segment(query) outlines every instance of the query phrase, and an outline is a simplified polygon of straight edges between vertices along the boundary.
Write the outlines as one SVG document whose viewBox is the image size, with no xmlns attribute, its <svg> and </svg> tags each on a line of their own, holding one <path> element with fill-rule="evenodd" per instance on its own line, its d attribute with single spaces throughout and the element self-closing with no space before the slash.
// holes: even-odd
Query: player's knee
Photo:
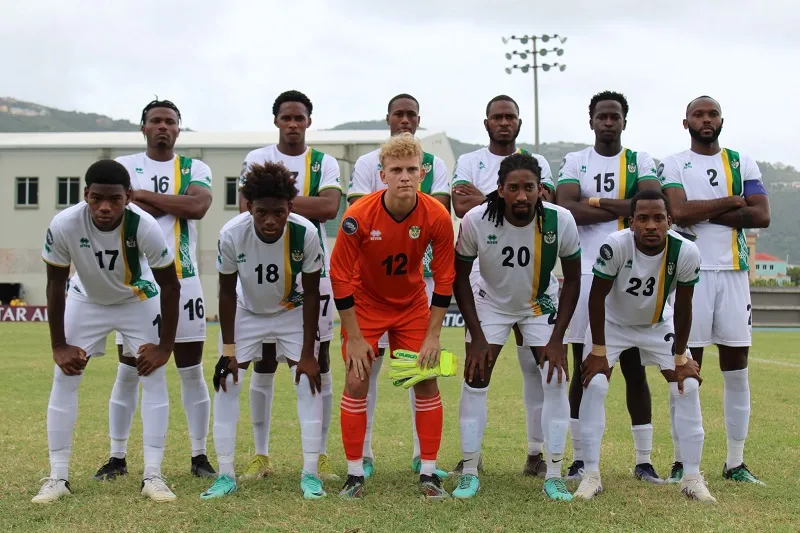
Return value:
<svg viewBox="0 0 800 533">
<path fill-rule="evenodd" d="M 192 342 L 188 343 L 175 344 L 173 353 L 177 368 L 185 368 L 195 366 L 201 364 L 204 344 L 203 342 Z"/>
<path fill-rule="evenodd" d="M 345 380 L 345 391 L 350 397 L 357 398 L 361 398 L 366 397 L 369 391 L 369 378 L 360 379 L 353 371 L 348 371 Z"/>
<path fill-rule="evenodd" d="M 586 392 L 589 393 L 600 396 L 604 398 L 607 394 L 609 390 L 609 383 L 607 377 L 603 374 L 596 374 L 590 381 Z"/>
<path fill-rule="evenodd" d="M 437 380 L 433 379 L 418 382 L 414 387 L 415 395 L 425 397 L 433 396 L 439 392 Z"/>
<path fill-rule="evenodd" d="M 724 372 L 747 369 L 749 349 L 748 347 L 739 347 L 719 346 L 719 360 L 720 370 Z"/>
<path fill-rule="evenodd" d="M 696 378 L 686 378 L 683 383 L 683 394 L 685 395 L 690 394 L 695 392 L 699 390 L 700 385 Z"/>
</svg>

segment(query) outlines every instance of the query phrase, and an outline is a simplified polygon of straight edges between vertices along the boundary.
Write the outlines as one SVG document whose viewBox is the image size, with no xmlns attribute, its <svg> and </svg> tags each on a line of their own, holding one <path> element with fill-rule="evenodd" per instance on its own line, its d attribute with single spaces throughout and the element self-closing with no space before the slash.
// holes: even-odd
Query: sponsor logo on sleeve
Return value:
<svg viewBox="0 0 800 533">
<path fill-rule="evenodd" d="M 602 258 L 608 261 L 612 259 L 613 257 L 613 252 L 611 246 L 607 244 L 603 244 L 600 249 L 599 253 Z"/>
<path fill-rule="evenodd" d="M 355 218 L 351 217 L 346 217 L 342 222 L 342 229 L 345 234 L 350 235 L 355 234 L 358 229 L 358 224 Z"/>
</svg>

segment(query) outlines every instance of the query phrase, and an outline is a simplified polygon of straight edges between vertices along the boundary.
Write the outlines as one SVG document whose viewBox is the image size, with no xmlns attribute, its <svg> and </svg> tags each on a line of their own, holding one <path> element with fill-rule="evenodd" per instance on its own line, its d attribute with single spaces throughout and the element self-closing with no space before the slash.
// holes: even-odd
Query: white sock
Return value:
<svg viewBox="0 0 800 533">
<path fill-rule="evenodd" d="M 680 449 L 682 453 L 684 470 L 685 475 L 699 474 L 704 440 L 704 430 L 702 424 L 702 418 L 699 391 L 699 382 L 693 378 L 689 378 L 684 381 L 684 393 L 680 394 L 676 383 L 670 383 L 670 397 L 674 399 L 675 409 L 674 425 L 680 444 Z"/>
<path fill-rule="evenodd" d="M 377 401 L 379 375 L 384 357 L 378 357 L 372 364 L 371 369 L 369 389 L 367 396 L 367 421 L 365 437 L 362 454 L 365 457 L 373 459 L 374 455 L 372 448 L 372 434 L 374 414 Z"/>
<path fill-rule="evenodd" d="M 274 382 L 275 374 L 258 373 L 254 371 L 251 376 L 250 385 L 250 412 L 254 437 L 255 449 L 255 454 L 269 456 L 269 446 L 271 414 L 274 392 Z"/>
<path fill-rule="evenodd" d="M 670 420 L 671 434 L 673 445 L 673 462 L 682 463 L 682 457 L 679 438 L 675 428 L 676 428 L 675 415 L 675 396 L 671 394 L 670 397 Z"/>
<path fill-rule="evenodd" d="M 420 475 L 426 475 L 430 476 L 434 474 L 436 469 L 436 460 L 421 460 L 421 466 Z M 474 473 L 477 475 L 477 466 Z"/>
<path fill-rule="evenodd" d="M 540 370 L 530 347 L 526 346 L 517 346 L 517 353 L 522 375 L 523 391 L 523 398 L 526 415 L 526 424 L 528 447 L 528 455 L 536 455 L 541 453 L 544 440 L 542 421 L 542 413 L 544 394 Z"/>
<path fill-rule="evenodd" d="M 111 451 L 110 456 L 121 459 L 126 457 L 128 440 L 139 397 L 139 377 L 136 367 L 119 363 L 115 382 L 113 386 L 109 403 L 109 434 L 111 441 Z"/>
<path fill-rule="evenodd" d="M 301 375 L 299 383 L 295 385 L 295 389 L 297 397 L 297 411 L 300 424 L 303 455 L 303 470 L 314 475 L 318 475 L 318 462 L 322 436 L 322 398 L 320 394 L 312 394 L 309 380 L 306 375 Z M 296 366 L 292 368 L 293 382 L 296 378 Z"/>
<path fill-rule="evenodd" d="M 47 426 L 49 457 L 51 469 L 50 478 L 68 480 L 68 467 L 71 454 L 72 437 L 78 410 L 78 388 L 83 375 L 68 376 L 55 364 L 54 377 L 47 412 Z"/>
<path fill-rule="evenodd" d="M 412 456 L 412 460 L 417 457 L 421 457 L 420 443 L 416 426 L 416 395 L 413 387 L 409 389 L 409 396 L 411 417 L 412 439 L 413 445 Z"/>
<path fill-rule="evenodd" d="M 745 442 L 748 432 L 751 407 L 750 406 L 750 393 L 748 368 L 739 370 L 722 372 L 724 380 L 724 390 L 723 401 L 727 438 L 727 455 L 726 464 L 729 469 L 741 465 L 744 461 L 743 455 Z"/>
<path fill-rule="evenodd" d="M 464 462 L 463 473 L 477 475 L 482 441 L 486 427 L 488 414 L 487 405 L 487 398 L 488 388 L 473 388 L 463 381 L 461 398 L 459 408 L 459 415 L 461 439 L 461 445 Z"/>
<path fill-rule="evenodd" d="M 609 388 L 609 382 L 604 374 L 598 374 L 593 377 L 588 386 L 584 391 L 580 407 L 579 416 L 584 467 L 587 472 L 599 472 L 600 450 L 600 445 L 605 428 L 605 401 Z"/>
<path fill-rule="evenodd" d="M 227 375 L 226 380 L 227 393 L 221 388 L 215 394 L 214 400 L 213 437 L 219 465 L 219 475 L 227 475 L 235 478 L 234 467 L 234 458 L 236 433 L 240 412 L 240 394 L 243 383 L 234 384 L 232 375 Z"/>
<path fill-rule="evenodd" d="M 544 398 L 541 416 L 546 453 L 546 464 L 547 468 L 546 479 L 561 477 L 561 470 L 569 425 L 570 407 L 568 397 L 568 383 L 566 374 L 562 374 L 562 384 L 558 385 L 558 373 L 554 372 L 550 382 L 546 383 L 550 364 L 548 360 L 541 373 L 540 380 Z"/>
<path fill-rule="evenodd" d="M 321 375 L 321 390 L 323 410 L 322 417 L 322 439 L 320 449 L 320 454 L 327 454 L 327 445 L 329 430 L 331 422 L 331 418 L 333 403 L 332 378 L 330 371 Z"/>
<path fill-rule="evenodd" d="M 202 363 L 191 367 L 178 368 L 181 384 L 181 392 L 182 404 L 186 415 L 188 428 L 191 441 L 192 457 L 207 454 L 207 440 L 210 417 L 210 398 L 207 384 L 204 380 Z"/>
<path fill-rule="evenodd" d="M 347 471 L 348 475 L 351 475 L 360 477 L 364 477 L 363 463 L 363 459 L 359 459 L 357 460 L 347 460 Z"/>
<path fill-rule="evenodd" d="M 166 377 L 166 367 L 162 366 L 147 376 L 139 376 L 142 384 L 142 398 L 141 415 L 143 427 L 143 442 L 144 478 L 161 475 L 161 465 L 163 460 L 169 420 L 169 398 Z"/>
<path fill-rule="evenodd" d="M 653 436 L 653 428 L 652 424 L 644 424 L 631 426 L 631 430 L 634 442 L 636 457 L 635 465 L 642 464 L 651 464 L 651 456 Z"/>
<path fill-rule="evenodd" d="M 583 461 L 583 453 L 581 441 L 580 423 L 578 419 L 570 418 L 569 424 L 570 426 L 570 432 L 573 449 L 573 461 Z"/>
</svg>

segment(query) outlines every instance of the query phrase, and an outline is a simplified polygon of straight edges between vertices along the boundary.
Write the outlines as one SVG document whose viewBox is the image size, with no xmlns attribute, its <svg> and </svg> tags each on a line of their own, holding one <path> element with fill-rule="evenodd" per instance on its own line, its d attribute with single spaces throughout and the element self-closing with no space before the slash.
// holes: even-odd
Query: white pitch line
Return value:
<svg viewBox="0 0 800 533">
<path fill-rule="evenodd" d="M 751 356 L 748 356 L 748 361 L 754 361 L 754 362 L 770 364 L 794 368 L 800 368 L 800 364 L 781 361 L 777 361 L 773 360 L 759 358 Z M 792 356 L 796 356 L 800 358 L 800 355 L 796 354 L 791 354 Z M 718 357 L 718 354 L 713 354 L 713 355 Z"/>
</svg>

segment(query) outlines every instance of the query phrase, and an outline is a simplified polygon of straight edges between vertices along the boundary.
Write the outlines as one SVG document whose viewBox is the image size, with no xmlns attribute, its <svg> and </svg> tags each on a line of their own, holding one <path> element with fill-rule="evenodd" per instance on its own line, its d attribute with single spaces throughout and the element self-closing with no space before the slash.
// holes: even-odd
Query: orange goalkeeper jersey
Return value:
<svg viewBox="0 0 800 533">
<path fill-rule="evenodd" d="M 435 285 L 432 305 L 448 308 L 452 294 L 452 285 L 455 277 L 454 264 L 454 233 L 450 215 L 440 202 L 425 194 L 417 193 L 417 205 L 404 219 L 397 221 L 389 213 L 384 202 L 385 190 L 364 196 L 347 210 L 343 217 L 331 258 L 330 277 L 337 308 L 341 310 L 354 306 L 354 299 L 366 300 L 372 305 L 401 309 L 420 301 L 426 302 L 422 263 L 428 244 L 432 245 L 433 256 L 431 268 Z"/>
</svg>

